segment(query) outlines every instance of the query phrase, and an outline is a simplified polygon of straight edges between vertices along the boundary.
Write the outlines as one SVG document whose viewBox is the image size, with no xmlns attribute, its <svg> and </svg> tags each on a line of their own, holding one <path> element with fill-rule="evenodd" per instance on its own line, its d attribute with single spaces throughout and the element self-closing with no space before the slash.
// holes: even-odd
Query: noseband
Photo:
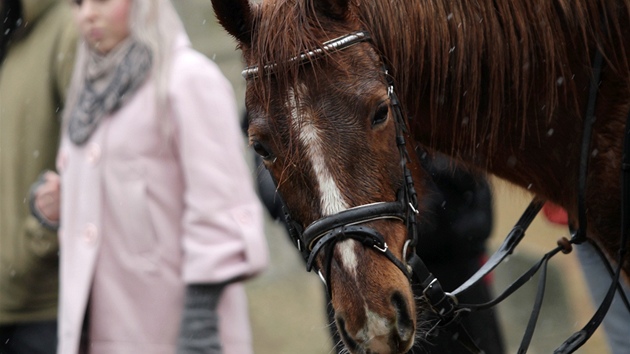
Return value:
<svg viewBox="0 0 630 354">
<path fill-rule="evenodd" d="M 413 270 L 405 258 L 408 253 L 415 255 L 415 247 L 417 243 L 417 226 L 416 215 L 418 211 L 418 202 L 411 172 L 408 167 L 409 160 L 404 135 L 407 131 L 406 124 L 398 100 L 390 82 L 388 89 L 388 94 L 395 119 L 396 131 L 396 141 L 399 152 L 402 169 L 402 187 L 397 194 L 397 200 L 392 202 L 378 202 L 354 207 L 332 215 L 326 216 L 311 223 L 302 233 L 298 227 L 289 228 L 291 236 L 307 262 L 307 271 L 311 270 L 315 259 L 321 250 L 325 248 L 326 262 L 326 275 L 322 278 L 331 293 L 330 276 L 332 257 L 335 244 L 346 239 L 353 239 L 359 241 L 366 247 L 371 248 L 383 254 L 399 268 L 408 279 L 412 278 Z M 393 219 L 406 223 L 408 238 L 402 250 L 402 260 L 393 255 L 386 242 L 384 236 L 374 229 L 365 225 L 370 222 L 383 219 Z M 287 220 L 292 220 L 286 211 Z M 385 69 L 385 76 L 391 81 Z"/>
<path fill-rule="evenodd" d="M 383 70 L 388 83 L 388 94 L 396 125 L 396 141 L 400 155 L 402 170 L 402 187 L 397 194 L 397 201 L 371 203 L 354 207 L 332 215 L 322 217 L 303 229 L 301 225 L 292 219 L 286 206 L 284 210 L 290 236 L 306 262 L 307 271 L 311 271 L 318 254 L 323 251 L 325 255 L 325 276 L 320 269 L 317 270 L 328 289 L 331 296 L 330 273 L 334 247 L 340 241 L 352 239 L 384 255 L 402 271 L 411 280 L 413 270 L 405 258 L 406 254 L 414 255 L 417 242 L 417 225 L 416 218 L 418 203 L 411 172 L 407 166 L 410 161 L 404 136 L 407 132 L 406 123 L 397 97 L 394 91 L 393 82 L 386 69 Z M 323 43 L 322 47 L 301 54 L 290 59 L 289 62 L 306 63 L 327 54 L 345 49 L 362 42 L 370 41 L 369 33 L 365 32 L 355 32 Z M 373 221 L 386 219 L 404 222 L 407 228 L 408 238 L 402 251 L 403 260 L 396 257 L 389 248 L 383 235 L 373 228 L 365 225 Z M 241 73 L 245 79 L 256 78 L 261 73 L 272 74 L 278 64 L 273 63 L 264 66 L 262 70 L 257 66 L 248 67 Z"/>
</svg>

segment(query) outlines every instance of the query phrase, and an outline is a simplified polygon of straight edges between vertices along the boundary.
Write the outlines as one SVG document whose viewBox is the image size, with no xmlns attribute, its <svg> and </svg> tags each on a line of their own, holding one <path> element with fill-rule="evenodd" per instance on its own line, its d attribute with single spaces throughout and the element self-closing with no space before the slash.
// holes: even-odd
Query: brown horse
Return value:
<svg viewBox="0 0 630 354">
<path fill-rule="evenodd" d="M 621 215 L 620 176 L 625 120 L 630 108 L 630 0 L 265 0 L 254 5 L 245 0 L 212 0 L 215 11 L 223 27 L 237 39 L 248 67 L 246 101 L 250 116 L 249 140 L 275 179 L 298 230 L 324 217 L 329 228 L 314 226 L 308 236 L 307 252 L 317 247 L 323 236 L 336 238 L 313 257 L 314 267 L 325 274 L 341 335 L 350 350 L 357 353 L 405 353 L 413 344 L 416 330 L 421 331 L 422 323 L 416 324 L 416 307 L 404 265 L 409 253 L 409 216 L 394 212 L 382 219 L 365 217 L 347 234 L 332 235 L 331 229 L 340 225 L 325 218 L 356 209 L 361 213 L 366 204 L 401 201 L 400 192 L 412 190 L 403 175 L 407 167 L 419 197 L 423 197 L 422 172 L 415 157 L 414 142 L 497 175 L 567 209 L 572 225 L 578 226 L 578 180 L 582 140 L 595 54 L 601 53 L 603 60 L 598 86 L 585 192 L 589 238 L 596 241 L 612 258 L 619 248 Z M 408 134 L 397 120 L 397 103 L 389 82 L 393 82 L 409 126 Z M 329 41 L 353 32 L 370 39 L 359 41 Z M 626 257 L 624 271 L 630 271 L 630 259 Z M 378 244 L 370 248 L 365 239 Z"/>
</svg>

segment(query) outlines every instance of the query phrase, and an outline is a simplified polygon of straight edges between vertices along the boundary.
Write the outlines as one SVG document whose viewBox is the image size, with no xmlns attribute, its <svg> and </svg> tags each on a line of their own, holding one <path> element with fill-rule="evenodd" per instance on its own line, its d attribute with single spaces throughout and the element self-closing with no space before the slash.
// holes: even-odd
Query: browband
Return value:
<svg viewBox="0 0 630 354">
<path fill-rule="evenodd" d="M 322 47 L 303 53 L 289 59 L 288 62 L 292 62 L 296 61 L 302 64 L 315 58 L 325 53 L 330 53 L 345 49 L 359 43 L 370 40 L 369 33 L 364 31 L 358 31 L 324 42 Z M 242 76 L 246 79 L 256 78 L 259 74 L 260 70 L 258 66 L 251 66 L 246 68 L 242 72 Z M 266 73 L 272 73 L 277 66 L 278 65 L 274 63 L 264 65 L 263 70 Z"/>
</svg>

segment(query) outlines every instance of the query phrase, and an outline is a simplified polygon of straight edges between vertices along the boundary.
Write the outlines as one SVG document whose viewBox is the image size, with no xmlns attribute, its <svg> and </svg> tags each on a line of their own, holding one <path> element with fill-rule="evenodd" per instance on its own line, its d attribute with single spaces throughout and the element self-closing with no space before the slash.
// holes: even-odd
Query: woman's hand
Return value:
<svg viewBox="0 0 630 354">
<path fill-rule="evenodd" d="M 46 226 L 50 228 L 54 228 L 58 225 L 60 217 L 60 178 L 57 173 L 50 171 L 45 171 L 40 177 L 37 182 L 34 183 L 31 189 L 31 206 L 33 214 Z"/>
</svg>

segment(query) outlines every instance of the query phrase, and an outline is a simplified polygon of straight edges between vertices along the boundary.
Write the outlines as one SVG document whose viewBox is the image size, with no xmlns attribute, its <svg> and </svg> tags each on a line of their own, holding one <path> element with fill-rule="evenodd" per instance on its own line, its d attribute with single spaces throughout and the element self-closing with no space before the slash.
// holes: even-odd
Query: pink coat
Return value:
<svg viewBox="0 0 630 354">
<path fill-rule="evenodd" d="M 166 117 L 172 129 L 171 139 L 165 139 L 156 116 L 153 81 L 150 77 L 128 103 L 112 116 L 106 117 L 87 143 L 77 147 L 64 136 L 57 161 L 62 180 L 61 240 L 61 274 L 59 354 L 76 354 L 78 350 L 84 316 L 89 299 L 91 354 L 137 353 L 174 354 L 179 330 L 186 283 L 214 283 L 236 278 L 248 278 L 261 272 L 268 263 L 267 247 L 263 232 L 262 209 L 253 188 L 252 174 L 244 161 L 244 140 L 238 125 L 238 114 L 231 86 L 214 63 L 191 49 L 187 40 L 178 44 L 174 58 L 169 92 L 171 108 Z M 227 288 L 219 304 L 221 338 L 225 354 L 244 354 L 253 352 L 246 297 L 242 283 L 235 283 Z"/>
</svg>

